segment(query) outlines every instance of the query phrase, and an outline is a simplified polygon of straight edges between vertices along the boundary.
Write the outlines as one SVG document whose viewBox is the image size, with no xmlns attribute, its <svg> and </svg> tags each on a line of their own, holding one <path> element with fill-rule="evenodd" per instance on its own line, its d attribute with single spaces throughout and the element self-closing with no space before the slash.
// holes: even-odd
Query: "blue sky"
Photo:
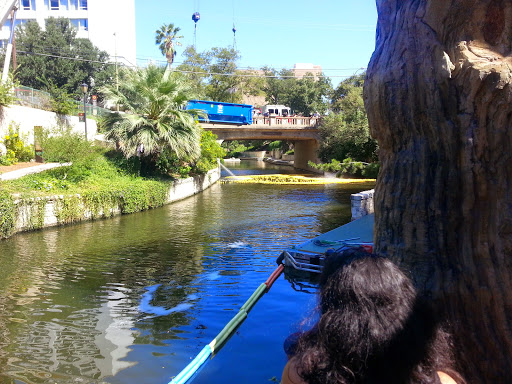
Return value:
<svg viewBox="0 0 512 384">
<path fill-rule="evenodd" d="M 183 47 L 178 47 L 175 62 L 181 62 L 184 47 L 194 43 L 194 22 L 191 15 L 196 11 L 200 13 L 201 17 L 197 24 L 196 47 L 198 51 L 205 51 L 215 47 L 229 47 L 233 45 L 233 22 L 236 28 L 236 46 L 242 56 L 238 67 L 260 68 L 266 65 L 277 69 L 292 68 L 295 63 L 311 63 L 322 66 L 325 74 L 331 77 L 334 85 L 338 84 L 342 79 L 355 73 L 359 68 L 366 67 L 374 49 L 377 18 L 375 0 L 352 1 L 348 0 L 282 0 L 251 2 L 244 0 L 189 0 L 185 1 L 167 0 L 135 0 L 136 12 L 136 29 L 137 61 L 138 65 L 146 65 L 149 60 L 160 61 L 164 64 L 165 60 L 155 43 L 155 31 L 163 24 L 173 23 L 181 29 Z"/>
</svg>

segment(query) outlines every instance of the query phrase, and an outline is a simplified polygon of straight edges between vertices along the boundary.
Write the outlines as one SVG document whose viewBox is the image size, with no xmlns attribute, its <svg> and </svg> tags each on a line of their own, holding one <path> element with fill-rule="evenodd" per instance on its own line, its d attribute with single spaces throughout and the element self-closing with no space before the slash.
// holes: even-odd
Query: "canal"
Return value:
<svg viewBox="0 0 512 384">
<path fill-rule="evenodd" d="M 213 339 L 255 290 L 276 268 L 275 260 L 282 250 L 350 221 L 350 194 L 373 186 L 301 185 L 216 184 L 205 192 L 159 209 L 92 222 L 16 235 L 0 242 L 0 383 L 167 383 L 185 367 L 205 345 Z M 302 321 L 314 308 L 316 299 L 309 288 L 282 275 L 251 311 L 246 320 L 222 349 L 196 376 L 193 383 L 260 383 L 279 382 L 286 359 L 282 342 L 290 333 L 300 329 Z M 292 168 L 275 166 L 260 162 L 243 162 L 230 168 L 236 174 L 293 172 Z"/>
</svg>

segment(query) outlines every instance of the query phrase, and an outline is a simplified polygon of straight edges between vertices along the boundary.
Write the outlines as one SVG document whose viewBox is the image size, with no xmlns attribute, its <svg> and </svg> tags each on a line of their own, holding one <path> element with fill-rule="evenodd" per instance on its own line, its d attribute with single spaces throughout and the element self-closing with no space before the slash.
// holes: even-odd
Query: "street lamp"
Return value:
<svg viewBox="0 0 512 384">
<path fill-rule="evenodd" d="M 88 89 L 88 85 L 86 83 L 82 83 L 81 85 L 81 89 L 84 95 L 83 101 L 84 107 L 84 114 L 85 132 L 85 138 L 87 142 L 87 127 L 86 108 L 86 97 Z"/>
</svg>

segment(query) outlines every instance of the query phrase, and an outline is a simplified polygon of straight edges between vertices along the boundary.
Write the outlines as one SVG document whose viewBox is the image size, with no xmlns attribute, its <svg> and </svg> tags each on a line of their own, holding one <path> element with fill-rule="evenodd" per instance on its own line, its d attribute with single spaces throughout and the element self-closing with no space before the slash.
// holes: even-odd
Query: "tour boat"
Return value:
<svg viewBox="0 0 512 384">
<path fill-rule="evenodd" d="M 346 247 L 361 246 L 371 252 L 373 251 L 373 236 L 374 214 L 369 214 L 332 230 L 307 241 L 297 246 L 292 247 L 283 251 L 277 260 L 278 264 L 284 263 L 285 267 L 290 267 L 297 270 L 315 273 L 321 273 L 323 268 L 325 258 L 331 253 L 341 250 Z"/>
</svg>

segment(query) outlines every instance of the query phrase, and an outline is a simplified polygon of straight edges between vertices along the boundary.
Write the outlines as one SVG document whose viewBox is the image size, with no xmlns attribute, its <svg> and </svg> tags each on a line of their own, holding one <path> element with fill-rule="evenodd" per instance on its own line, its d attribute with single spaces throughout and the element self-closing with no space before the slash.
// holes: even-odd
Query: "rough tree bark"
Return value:
<svg viewBox="0 0 512 384">
<path fill-rule="evenodd" d="M 386 253 L 410 270 L 418 287 L 440 304 L 453 324 L 459 362 L 470 383 L 512 382 L 512 87 L 512 2 L 508 0 L 377 0 L 378 18 L 376 48 L 368 68 L 365 84 L 365 102 L 372 134 L 379 141 L 381 168 L 375 193 L 376 203 L 375 241 L 377 251 Z"/>
</svg>

